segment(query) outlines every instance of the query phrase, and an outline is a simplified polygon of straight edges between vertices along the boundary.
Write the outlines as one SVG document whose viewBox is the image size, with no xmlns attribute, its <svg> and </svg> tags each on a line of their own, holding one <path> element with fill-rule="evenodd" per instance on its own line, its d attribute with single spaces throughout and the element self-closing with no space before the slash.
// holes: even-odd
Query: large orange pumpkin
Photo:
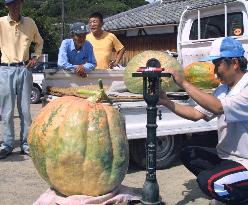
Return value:
<svg viewBox="0 0 248 205">
<path fill-rule="evenodd" d="M 63 194 L 68 195 L 87 195 L 96 196 L 108 193 L 121 183 L 127 171 L 129 158 L 128 142 L 126 136 L 124 119 L 118 110 L 109 105 L 100 103 L 94 103 L 77 97 L 67 96 L 54 100 L 44 107 L 33 122 L 29 132 L 28 141 L 33 162 L 42 178 L 49 183 L 51 187 Z"/>
<path fill-rule="evenodd" d="M 215 77 L 214 68 L 215 68 L 214 64 L 213 64 L 209 62 L 194 62 L 185 67 L 184 71 L 185 79 L 189 82 L 198 87 L 203 89 L 207 89 L 216 88 L 219 84 L 220 83 L 218 79 Z"/>
<path fill-rule="evenodd" d="M 153 58 L 157 59 L 160 63 L 161 67 L 168 68 L 168 67 L 177 70 L 182 74 L 183 74 L 183 70 L 181 66 L 177 60 L 171 56 L 161 51 L 156 51 L 148 50 L 134 56 L 128 63 L 124 73 L 124 82 L 128 90 L 133 93 L 143 93 L 143 80 L 142 78 L 132 77 L 132 73 L 136 72 L 136 70 L 140 67 L 145 67 L 148 60 L 152 59 Z M 175 83 L 172 77 L 168 78 L 164 77 L 160 79 L 162 79 L 161 86 L 162 90 L 169 91 L 177 91 L 180 89 L 179 88 Z"/>
</svg>

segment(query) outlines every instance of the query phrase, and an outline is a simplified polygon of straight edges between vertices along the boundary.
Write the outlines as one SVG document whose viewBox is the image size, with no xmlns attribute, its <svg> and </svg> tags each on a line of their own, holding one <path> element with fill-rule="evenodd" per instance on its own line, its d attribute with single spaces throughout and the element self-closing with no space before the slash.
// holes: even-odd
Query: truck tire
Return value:
<svg viewBox="0 0 248 205">
<path fill-rule="evenodd" d="M 34 104 L 38 103 L 40 100 L 41 94 L 41 90 L 40 92 L 39 88 L 33 86 L 31 93 L 31 103 Z"/>
<path fill-rule="evenodd" d="M 163 169 L 168 168 L 177 157 L 180 152 L 182 145 L 182 140 L 181 136 L 180 136 L 168 135 L 170 136 L 165 136 L 157 137 L 157 158 L 156 163 L 157 169 Z M 133 160 L 138 166 L 142 168 L 146 168 L 146 151 L 145 149 L 146 139 L 140 139 L 136 140 L 132 140 L 130 143 L 130 148 L 131 156 Z"/>
</svg>

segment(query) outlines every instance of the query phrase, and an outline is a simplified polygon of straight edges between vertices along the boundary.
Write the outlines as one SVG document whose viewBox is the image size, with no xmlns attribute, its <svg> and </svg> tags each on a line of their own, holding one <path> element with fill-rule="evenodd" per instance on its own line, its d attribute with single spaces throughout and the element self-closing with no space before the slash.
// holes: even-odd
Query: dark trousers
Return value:
<svg viewBox="0 0 248 205">
<path fill-rule="evenodd" d="M 184 148 L 181 153 L 181 160 L 185 167 L 190 171 L 197 177 L 197 181 L 200 188 L 204 193 L 210 197 L 220 201 L 229 205 L 248 205 L 248 170 L 242 165 L 236 162 L 230 160 L 220 159 L 218 156 L 215 148 L 209 148 L 192 146 Z"/>
</svg>

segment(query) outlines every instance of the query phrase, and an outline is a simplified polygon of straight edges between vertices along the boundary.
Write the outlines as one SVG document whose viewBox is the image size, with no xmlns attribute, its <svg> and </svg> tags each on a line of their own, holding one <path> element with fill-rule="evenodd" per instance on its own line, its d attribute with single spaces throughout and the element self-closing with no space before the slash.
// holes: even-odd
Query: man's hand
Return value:
<svg viewBox="0 0 248 205">
<path fill-rule="evenodd" d="M 158 104 L 161 105 L 167 106 L 165 105 L 170 101 L 166 94 L 167 93 L 161 90 L 160 93 L 160 94 L 159 98 L 160 96 Z"/>
<path fill-rule="evenodd" d="M 87 75 L 85 71 L 85 67 L 84 69 L 83 65 L 77 65 L 75 69 L 76 74 L 77 74 L 82 77 L 87 77 Z"/>
<path fill-rule="evenodd" d="M 27 65 L 25 66 L 29 69 L 33 69 L 31 68 L 36 64 L 38 59 L 36 58 L 38 57 L 32 57 L 29 61 Z"/>
<path fill-rule="evenodd" d="M 176 70 L 169 68 L 165 68 L 165 69 L 164 71 L 171 74 L 172 75 L 175 82 L 179 87 L 183 88 L 183 83 L 184 85 L 185 80 L 183 76 L 184 75 L 182 75 Z"/>
<path fill-rule="evenodd" d="M 115 62 L 117 61 L 113 60 L 111 62 L 110 60 L 109 66 L 108 64 L 109 69 L 114 69 L 112 68 L 118 65 L 119 64 Z"/>
</svg>

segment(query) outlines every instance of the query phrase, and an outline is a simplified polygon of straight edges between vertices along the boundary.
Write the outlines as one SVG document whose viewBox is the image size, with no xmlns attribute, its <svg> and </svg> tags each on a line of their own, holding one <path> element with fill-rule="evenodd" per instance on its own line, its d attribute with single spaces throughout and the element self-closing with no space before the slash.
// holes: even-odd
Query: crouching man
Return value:
<svg viewBox="0 0 248 205">
<path fill-rule="evenodd" d="M 180 75 L 175 71 L 168 69 L 166 71 L 172 74 L 176 83 L 187 92 L 190 97 L 199 105 L 192 107 L 178 104 L 168 99 L 165 93 L 161 93 L 160 100 L 160 104 L 165 106 L 178 115 L 187 119 L 196 121 L 202 119 L 209 120 L 217 116 L 218 120 L 218 143 L 216 148 L 194 147 L 186 147 L 181 154 L 181 159 L 186 168 L 196 176 L 199 186 L 203 192 L 213 199 L 210 204 L 222 204 L 237 205 L 248 204 L 248 85 L 247 60 L 244 56 L 244 50 L 242 44 L 238 41 L 229 37 L 215 40 L 212 44 L 212 49 L 209 57 L 204 60 L 212 61 L 215 66 L 215 72 L 222 83 L 215 91 L 213 96 L 205 93 L 192 85 L 188 82 Z"/>
</svg>

